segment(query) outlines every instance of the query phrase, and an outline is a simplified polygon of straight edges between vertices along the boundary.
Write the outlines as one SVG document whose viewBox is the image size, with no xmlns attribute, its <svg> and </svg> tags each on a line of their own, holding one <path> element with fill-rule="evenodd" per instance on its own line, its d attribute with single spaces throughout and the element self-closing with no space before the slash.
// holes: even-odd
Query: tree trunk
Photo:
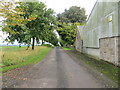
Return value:
<svg viewBox="0 0 120 90">
<path fill-rule="evenodd" d="M 29 45 L 28 45 L 26 50 L 29 50 L 27 49 L 31 46 Z"/>
<path fill-rule="evenodd" d="M 43 46 L 44 42 L 42 39 L 42 44 Z"/>
<path fill-rule="evenodd" d="M 33 37 L 32 48 L 32 50 L 34 50 L 35 38 L 36 37 Z"/>
<path fill-rule="evenodd" d="M 21 44 L 19 44 L 19 48 L 21 48 Z"/>
</svg>

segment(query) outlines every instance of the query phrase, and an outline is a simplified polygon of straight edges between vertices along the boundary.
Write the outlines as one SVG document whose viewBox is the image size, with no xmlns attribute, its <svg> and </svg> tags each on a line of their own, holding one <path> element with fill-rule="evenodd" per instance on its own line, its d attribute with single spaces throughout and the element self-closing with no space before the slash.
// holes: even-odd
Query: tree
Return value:
<svg viewBox="0 0 120 90">
<path fill-rule="evenodd" d="M 85 14 L 85 9 L 80 7 L 74 6 L 70 7 L 68 10 L 64 9 L 66 10 L 62 13 L 57 15 L 57 21 L 58 19 L 57 26 L 57 30 L 59 34 L 61 37 L 61 45 L 65 46 L 69 45 L 73 45 L 75 41 L 76 35 L 77 25 L 83 25 L 86 21 L 87 16 Z"/>
<path fill-rule="evenodd" d="M 26 26 L 28 29 L 27 33 L 30 37 L 31 39 L 32 37 L 32 48 L 34 51 L 35 39 L 36 37 L 39 41 L 41 33 L 39 33 L 43 31 L 41 31 L 41 27 L 42 29 L 43 27 L 44 22 L 40 19 L 44 18 L 44 14 L 46 7 L 45 9 L 46 5 L 45 7 L 44 3 L 40 2 L 41 3 L 37 2 L 24 2 L 26 3 L 22 3 L 24 4 L 20 6 L 24 9 L 25 13 L 26 11 L 25 18 L 33 17 L 31 16 L 36 16 L 36 19 L 32 20 L 33 21 L 30 20 L 26 25 Z M 43 22 L 40 22 L 41 21 Z"/>
<path fill-rule="evenodd" d="M 33 41 L 32 42 L 32 49 L 34 49 L 34 45 L 35 39 L 36 37 L 37 43 L 39 43 L 40 38 L 43 42 L 43 40 L 46 41 L 50 41 L 49 38 L 50 40 L 50 36 L 52 33 L 50 32 L 53 32 L 55 20 L 55 16 L 53 15 L 54 13 L 52 9 L 47 9 L 45 5 L 43 4 L 45 3 L 39 2 L 41 3 L 30 2 L 28 3 L 27 3 L 29 8 L 27 12 L 29 13 L 30 11 L 30 15 L 32 13 L 37 13 L 37 17 L 36 19 L 32 21 L 27 23 L 26 25 L 29 29 L 30 31 L 29 33 Z"/>
<path fill-rule="evenodd" d="M 41 17 L 37 20 L 39 20 L 38 24 L 39 22 L 38 26 L 39 24 L 40 29 L 38 30 L 40 30 L 39 34 L 41 35 L 38 35 L 37 39 L 38 43 L 40 38 L 42 41 L 46 41 L 52 43 L 50 42 L 51 40 L 50 39 L 52 34 L 53 36 L 53 32 L 55 28 L 55 24 L 56 20 L 55 16 L 53 15 L 54 13 L 52 9 L 46 9 L 45 14 L 44 12 L 44 17 L 39 16 Z M 42 42 L 42 44 L 43 44 L 43 43 Z"/>
<path fill-rule="evenodd" d="M 21 28 L 25 28 L 25 26 L 26 22 L 30 20 L 34 20 L 36 18 L 34 17 L 30 18 L 32 17 L 26 19 L 26 18 L 23 17 L 23 16 L 25 13 L 21 7 L 19 7 L 20 2 L 6 2 L 2 1 L 4 2 L 1 1 L 0 8 L 0 17 L 1 15 L 4 19 L 2 23 L 3 23 L 2 28 L 2 30 L 7 32 L 8 33 L 12 34 L 16 34 L 16 31 L 15 33 L 14 31 L 11 27 L 17 26 L 17 25 L 21 27 Z M 17 32 L 17 34 L 18 33 L 20 32 Z"/>
<path fill-rule="evenodd" d="M 85 14 L 85 9 L 80 7 L 74 6 L 71 7 L 67 10 L 66 8 L 65 11 L 62 13 L 57 15 L 58 21 L 62 22 L 71 23 L 79 22 L 80 23 L 85 23 L 86 21 L 87 16 Z"/>
<path fill-rule="evenodd" d="M 76 35 L 76 29 L 77 25 L 81 25 L 78 23 L 73 23 L 75 24 L 71 23 L 66 23 L 58 22 L 58 26 L 60 27 L 57 27 L 57 30 L 59 34 L 61 37 L 61 45 L 65 46 L 68 45 L 73 45 L 75 41 Z"/>
<path fill-rule="evenodd" d="M 58 39 L 56 34 L 54 33 L 56 32 L 51 31 L 49 35 L 49 40 L 47 41 L 55 46 L 58 46 Z"/>
<path fill-rule="evenodd" d="M 15 6 L 14 9 L 10 10 L 12 9 L 8 10 L 8 11 L 12 12 L 12 14 L 8 12 L 6 11 L 5 13 L 3 10 L 4 15 L 6 15 L 5 23 L 6 22 L 8 23 L 4 26 L 7 26 L 7 29 L 3 28 L 3 30 L 7 31 L 9 34 L 8 38 L 5 40 L 8 40 L 10 42 L 14 42 L 16 39 L 20 44 L 23 43 L 28 44 L 29 47 L 31 40 L 32 37 L 32 48 L 34 51 L 35 38 L 38 44 L 40 39 L 46 41 L 51 41 L 50 39 L 55 37 L 55 35 L 53 33 L 55 21 L 56 21 L 53 10 L 51 9 L 47 9 L 45 4 L 41 2 L 19 2 L 18 5 Z M 21 11 L 18 10 L 22 10 L 22 13 L 19 14 L 19 15 L 15 13 L 19 13 Z M 10 14 L 10 18 L 8 15 Z M 14 22 L 15 19 L 15 24 Z M 18 18 L 19 16 L 19 20 Z M 15 10 L 17 11 L 14 11 Z M 13 16 L 15 17 L 12 17 Z"/>
<path fill-rule="evenodd" d="M 32 20 L 36 19 L 36 16 L 32 16 L 27 18 L 26 19 L 24 15 L 27 13 L 23 10 L 24 9 L 20 7 L 22 4 L 22 2 L 7 2 L 1 1 L 0 8 L 1 8 L 0 11 L 0 16 L 1 16 L 5 19 L 1 22 L 3 23 L 2 27 L 2 31 L 4 31 L 10 35 L 6 38 L 6 41 L 13 43 L 16 39 L 18 42 L 19 43 L 27 43 L 28 45 L 28 41 L 24 40 L 26 39 L 26 33 L 27 29 L 26 25 L 28 21 L 32 21 Z M 28 38 L 27 40 L 29 40 Z M 30 45 L 30 42 L 29 43 Z"/>
</svg>

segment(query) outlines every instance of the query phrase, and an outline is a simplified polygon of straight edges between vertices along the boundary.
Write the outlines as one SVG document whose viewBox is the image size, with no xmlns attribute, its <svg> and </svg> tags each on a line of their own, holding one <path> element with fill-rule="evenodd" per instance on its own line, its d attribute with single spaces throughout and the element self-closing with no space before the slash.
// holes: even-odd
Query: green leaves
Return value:
<svg viewBox="0 0 120 90">
<path fill-rule="evenodd" d="M 57 41 L 57 37 L 53 32 L 53 31 L 55 27 L 54 24 L 55 26 L 56 19 L 54 15 L 54 11 L 51 9 L 47 9 L 45 4 L 41 2 L 27 2 L 23 1 L 25 2 L 16 2 L 18 3 L 12 2 L 16 5 L 13 7 L 13 3 L 5 3 L 3 2 L 4 5 L 1 5 L 0 8 L 2 8 L 0 13 L 4 14 L 2 15 L 5 19 L 3 28 L 1 29 L 4 31 L 8 33 L 9 33 L 9 35 L 6 40 L 10 42 L 14 42 L 16 39 L 20 44 L 24 43 L 30 45 L 31 43 L 31 38 L 36 39 L 38 44 L 40 40 L 43 40 L 49 42 L 53 44 L 56 44 L 58 40 Z M 33 40 L 33 48 L 34 46 L 34 41 L 36 40 Z M 12 6 L 13 8 L 11 8 Z"/>
<path fill-rule="evenodd" d="M 68 23 L 64 23 L 58 22 L 58 24 L 57 22 L 58 26 L 57 30 L 59 34 L 61 37 L 61 39 L 65 41 L 64 44 L 69 45 L 73 45 L 75 41 L 76 33 L 76 26 L 77 28 L 76 24 Z M 63 42 L 63 41 L 62 40 L 62 42 Z"/>
<path fill-rule="evenodd" d="M 57 15 L 57 21 L 58 19 L 57 26 L 58 26 L 57 29 L 58 32 L 61 37 L 62 40 L 61 41 L 62 44 L 65 45 L 73 45 L 75 41 L 76 36 L 76 32 L 77 26 L 84 24 L 86 21 L 87 15 L 86 17 L 84 8 L 79 7 L 75 6 L 70 7 L 68 10 L 64 9 L 66 10 L 62 13 Z"/>
<path fill-rule="evenodd" d="M 86 22 L 87 15 L 86 17 L 85 13 L 85 9 L 80 7 L 74 6 L 70 7 L 68 10 L 64 9 L 66 10 L 62 13 L 57 15 L 58 19 L 57 17 L 58 21 L 62 22 L 71 23 L 77 23 L 75 22 L 84 23 Z"/>
</svg>

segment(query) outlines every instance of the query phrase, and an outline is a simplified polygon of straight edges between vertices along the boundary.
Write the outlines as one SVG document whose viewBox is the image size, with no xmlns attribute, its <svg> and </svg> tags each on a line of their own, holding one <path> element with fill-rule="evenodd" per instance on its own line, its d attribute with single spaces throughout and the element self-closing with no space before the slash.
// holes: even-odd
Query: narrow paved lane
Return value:
<svg viewBox="0 0 120 90">
<path fill-rule="evenodd" d="M 29 79 L 28 79 L 23 82 L 22 81 L 17 83 L 16 83 L 15 87 L 20 88 L 98 88 L 103 87 L 98 83 L 97 83 L 94 77 L 85 70 L 85 68 L 76 63 L 69 55 L 64 52 L 61 48 L 57 47 L 58 48 L 54 48 L 43 61 L 33 66 L 29 72 L 28 72 L 30 76 Z"/>
</svg>

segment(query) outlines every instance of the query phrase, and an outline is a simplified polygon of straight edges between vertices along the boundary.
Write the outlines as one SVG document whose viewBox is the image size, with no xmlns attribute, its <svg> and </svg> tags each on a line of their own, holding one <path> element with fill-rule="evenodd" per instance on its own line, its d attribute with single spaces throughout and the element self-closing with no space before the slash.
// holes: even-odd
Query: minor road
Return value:
<svg viewBox="0 0 120 90">
<path fill-rule="evenodd" d="M 96 81 L 98 80 L 94 78 L 85 68 L 86 67 L 81 66 L 76 62 L 62 49 L 58 47 L 52 49 L 45 59 L 41 62 L 36 64 L 30 68 L 31 69 L 27 72 L 25 72 L 24 75 L 25 77 L 25 73 L 27 74 L 23 81 L 18 80 L 14 85 L 8 87 L 25 88 L 101 88 L 102 86 L 101 84 Z"/>
</svg>

